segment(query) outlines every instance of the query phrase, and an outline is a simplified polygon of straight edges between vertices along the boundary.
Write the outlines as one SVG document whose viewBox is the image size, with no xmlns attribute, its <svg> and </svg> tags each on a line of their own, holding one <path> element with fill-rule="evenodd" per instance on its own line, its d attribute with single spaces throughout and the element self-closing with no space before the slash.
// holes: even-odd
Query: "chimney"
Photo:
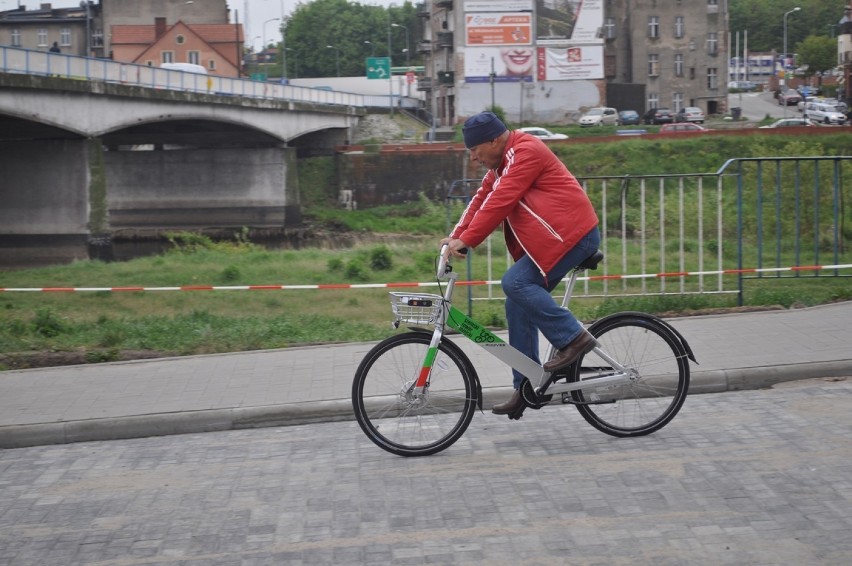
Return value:
<svg viewBox="0 0 852 566">
<path fill-rule="evenodd" d="M 159 39 L 165 34 L 166 30 L 166 17 L 155 17 L 155 40 Z"/>
</svg>

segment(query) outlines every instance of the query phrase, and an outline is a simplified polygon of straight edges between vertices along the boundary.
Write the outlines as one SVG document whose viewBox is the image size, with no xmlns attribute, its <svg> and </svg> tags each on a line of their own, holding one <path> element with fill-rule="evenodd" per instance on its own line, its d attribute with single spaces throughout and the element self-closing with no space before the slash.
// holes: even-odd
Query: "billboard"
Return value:
<svg viewBox="0 0 852 566">
<path fill-rule="evenodd" d="M 536 0 L 536 37 L 538 45 L 585 42 L 602 43 L 601 32 L 603 24 L 603 0 Z"/>
<path fill-rule="evenodd" d="M 465 15 L 465 44 L 470 46 L 485 45 L 530 45 L 532 41 L 532 18 L 531 13 L 515 12 L 507 13 L 474 13 Z"/>
<path fill-rule="evenodd" d="M 603 45 L 585 45 L 565 48 L 537 47 L 537 70 L 536 75 L 538 80 L 588 80 L 604 78 L 604 66 Z"/>
<path fill-rule="evenodd" d="M 466 48 L 464 56 L 465 66 L 465 82 L 488 82 L 493 68 L 495 75 L 495 82 L 503 82 L 532 81 L 535 73 L 535 49 L 530 46 L 503 46 L 501 47 L 480 47 Z"/>
</svg>

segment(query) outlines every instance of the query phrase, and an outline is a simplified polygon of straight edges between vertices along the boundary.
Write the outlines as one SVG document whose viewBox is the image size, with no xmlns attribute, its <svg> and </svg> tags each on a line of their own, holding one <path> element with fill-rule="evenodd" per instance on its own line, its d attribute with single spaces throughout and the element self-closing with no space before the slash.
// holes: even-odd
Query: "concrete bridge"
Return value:
<svg viewBox="0 0 852 566">
<path fill-rule="evenodd" d="M 199 229 L 233 231 L 245 225 L 272 236 L 298 221 L 299 200 L 295 157 L 331 151 L 334 146 L 347 143 L 365 110 L 357 99 L 347 104 L 240 95 L 208 89 L 198 91 L 148 87 L 116 81 L 83 80 L 68 72 L 32 74 L 13 72 L 0 72 L 0 238 L 0 265 L 38 264 L 93 256 L 109 259 L 114 239 L 146 239 L 165 230 Z"/>
</svg>

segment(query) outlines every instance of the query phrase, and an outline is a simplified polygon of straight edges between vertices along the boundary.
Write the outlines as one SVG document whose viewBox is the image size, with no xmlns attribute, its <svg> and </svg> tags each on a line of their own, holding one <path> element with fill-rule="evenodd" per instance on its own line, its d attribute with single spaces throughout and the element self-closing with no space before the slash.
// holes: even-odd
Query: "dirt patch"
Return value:
<svg viewBox="0 0 852 566">
<path fill-rule="evenodd" d="M 27 369 L 64 366 L 97 363 L 146 359 L 153 359 L 174 356 L 174 353 L 143 350 L 128 350 L 124 351 L 108 350 L 80 350 L 76 351 L 64 351 L 56 352 L 52 351 L 38 352 L 13 353 L 0 355 L 0 369 L 5 370 Z"/>
</svg>

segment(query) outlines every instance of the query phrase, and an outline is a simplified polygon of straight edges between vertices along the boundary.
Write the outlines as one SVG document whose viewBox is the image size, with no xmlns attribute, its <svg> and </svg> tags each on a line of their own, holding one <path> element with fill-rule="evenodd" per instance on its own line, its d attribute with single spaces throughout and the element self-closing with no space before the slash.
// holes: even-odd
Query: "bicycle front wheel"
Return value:
<svg viewBox="0 0 852 566">
<path fill-rule="evenodd" d="M 600 431 L 618 437 L 642 436 L 660 429 L 673 419 L 680 409 L 686 397 L 690 380 L 688 355 L 680 338 L 669 326 L 650 316 L 632 313 L 616 315 L 599 321 L 590 327 L 589 331 L 596 339 L 604 352 L 626 367 L 632 378 L 628 383 L 580 390 L 572 392 L 572 399 L 578 403 L 577 408 L 586 421 Z M 582 357 L 572 368 L 569 382 L 590 380 L 613 373 L 613 367 L 593 351 Z"/>
<path fill-rule="evenodd" d="M 443 340 L 435 353 L 427 386 L 420 394 L 413 389 L 429 353 L 431 334 L 419 332 L 410 332 L 393 336 L 376 345 L 364 358 L 358 368 L 353 382 L 352 401 L 356 419 L 368 438 L 383 449 L 400 456 L 423 456 L 436 453 L 452 445 L 466 431 L 478 404 L 479 386 L 475 372 L 469 360 L 460 349 L 450 342 Z"/>
</svg>

